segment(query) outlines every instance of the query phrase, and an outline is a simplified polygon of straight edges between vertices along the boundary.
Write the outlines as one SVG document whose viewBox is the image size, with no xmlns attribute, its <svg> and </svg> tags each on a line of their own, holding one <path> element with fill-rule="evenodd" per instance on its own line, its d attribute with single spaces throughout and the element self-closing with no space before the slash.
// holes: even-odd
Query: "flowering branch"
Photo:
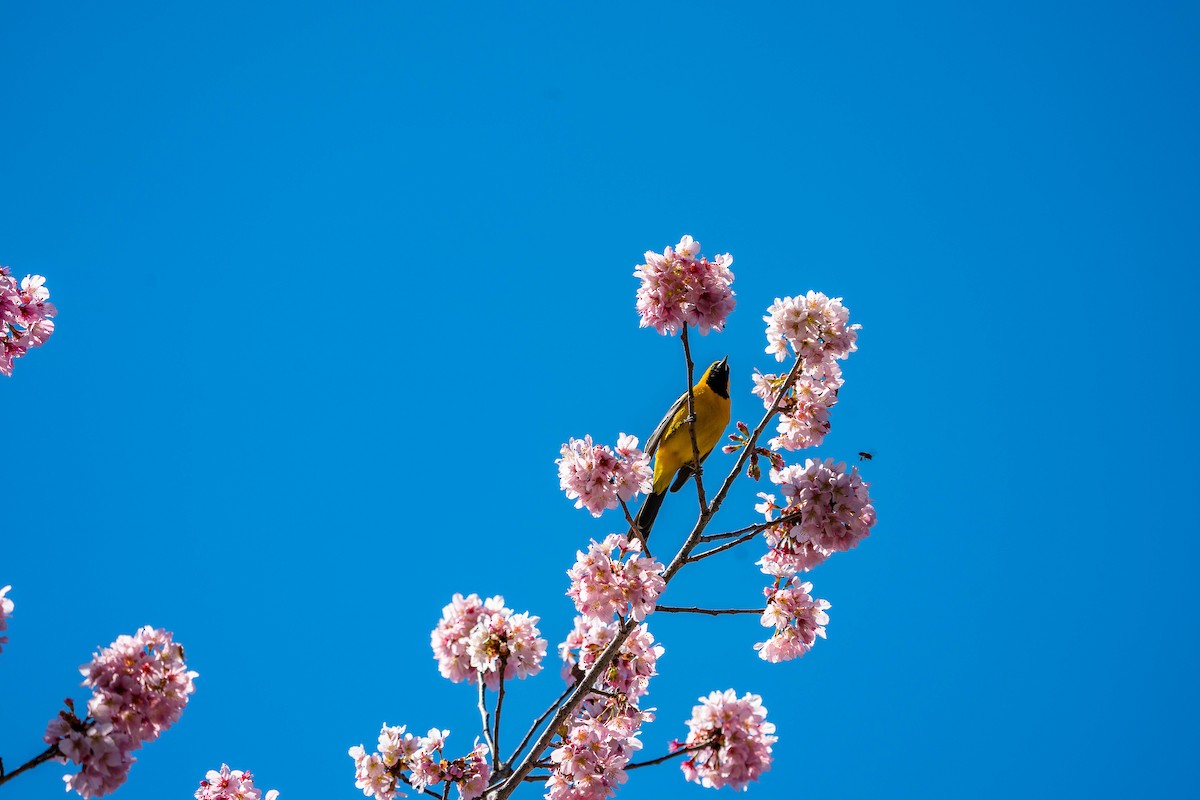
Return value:
<svg viewBox="0 0 1200 800">
<path fill-rule="evenodd" d="M 625 619 L 619 624 L 616 634 L 592 667 L 576 685 L 564 705 L 560 707 L 526 756 L 507 781 L 488 794 L 488 800 L 504 800 L 512 794 L 528 774 L 536 767 L 541 756 L 568 717 L 572 715 L 579 704 L 595 683 L 607 670 L 617 655 L 621 647 L 638 625 L 633 619 Z"/>
<path fill-rule="evenodd" d="M 679 607 L 659 605 L 656 610 L 666 613 L 688 613 L 703 614 L 712 616 L 742 614 L 752 614 L 761 615 L 764 609 L 708 609 L 696 607 Z"/>
</svg>

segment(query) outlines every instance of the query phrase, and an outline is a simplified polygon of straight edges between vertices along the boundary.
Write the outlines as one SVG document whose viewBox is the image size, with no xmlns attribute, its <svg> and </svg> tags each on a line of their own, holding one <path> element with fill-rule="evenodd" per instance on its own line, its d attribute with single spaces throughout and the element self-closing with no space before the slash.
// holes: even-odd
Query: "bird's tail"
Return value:
<svg viewBox="0 0 1200 800">
<path fill-rule="evenodd" d="M 665 497 L 666 491 L 653 493 L 647 495 L 634 521 L 635 524 L 640 531 L 644 540 L 648 542 L 651 528 Z"/>
</svg>

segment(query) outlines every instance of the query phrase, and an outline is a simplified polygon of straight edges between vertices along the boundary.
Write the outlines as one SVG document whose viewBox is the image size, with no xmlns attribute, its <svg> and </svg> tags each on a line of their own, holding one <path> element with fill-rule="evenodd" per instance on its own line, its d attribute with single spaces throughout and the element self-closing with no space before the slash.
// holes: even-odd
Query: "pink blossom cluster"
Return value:
<svg viewBox="0 0 1200 800">
<path fill-rule="evenodd" d="M 637 292 L 637 310 L 641 318 L 640 327 L 652 326 L 661 334 L 673 333 L 686 325 L 696 327 L 703 336 L 711 329 L 722 330 L 727 318 L 735 306 L 734 293 L 731 288 L 734 276 L 729 268 L 733 261 L 731 254 L 719 255 L 711 262 L 699 253 L 701 245 L 686 234 L 675 247 L 666 247 L 661 255 L 649 250 L 645 254 L 645 263 L 638 266 L 633 275 L 643 281 Z"/>
<path fill-rule="evenodd" d="M 548 798 L 552 800 L 601 800 L 614 794 L 617 786 L 626 781 L 625 767 L 634 752 L 643 746 L 636 736 L 641 724 L 655 719 L 652 710 L 639 708 L 636 701 L 648 691 L 649 679 L 656 674 L 656 663 L 664 649 L 655 643 L 646 625 L 642 624 L 635 629 L 622 645 L 617 657 L 593 686 L 597 691 L 585 697 L 567 724 L 567 732 L 550 756 L 555 768 L 546 784 Z M 593 665 L 618 632 L 618 624 L 577 615 L 574 629 L 559 647 L 564 663 L 564 674 L 570 683 L 582 677 Z"/>
<path fill-rule="evenodd" d="M 6 596 L 7 592 L 11 590 L 11 584 L 0 588 L 0 633 L 7 629 L 7 620 L 12 614 L 14 607 L 13 601 Z M 8 640 L 7 636 L 0 636 L 0 645 L 8 644 Z"/>
<path fill-rule="evenodd" d="M 571 721 L 566 735 L 550 756 L 554 769 L 545 784 L 546 792 L 545 797 L 551 800 L 600 800 L 615 795 L 617 787 L 627 780 L 625 768 L 633 754 L 643 746 L 634 735 L 615 735 L 610 727 L 598 718 L 586 716 Z"/>
<path fill-rule="evenodd" d="M 829 623 L 826 611 L 830 606 L 829 602 L 811 597 L 812 584 L 808 582 L 799 583 L 793 577 L 781 588 L 768 587 L 765 591 L 768 600 L 760 622 L 764 627 L 775 628 L 773 635 L 765 642 L 756 644 L 754 648 L 762 659 L 775 663 L 801 657 L 810 650 L 817 636 L 825 638 L 825 625 Z"/>
<path fill-rule="evenodd" d="M 693 708 L 693 716 L 687 723 L 691 731 L 682 746 L 686 748 L 701 747 L 680 765 L 687 780 L 700 783 L 707 788 L 730 787 L 743 790 L 771 767 L 771 745 L 777 741 L 774 724 L 765 721 L 767 711 L 762 705 L 760 696 L 748 693 L 739 699 L 731 689 L 699 698 L 702 704 Z"/>
<path fill-rule="evenodd" d="M 502 671 L 505 680 L 516 678 L 523 679 L 540 671 L 547 644 L 536 626 L 541 618 L 527 613 L 518 614 L 504 606 L 504 598 L 498 595 L 483 601 L 474 592 L 465 598 L 460 594 L 455 594 L 451 603 L 443 608 L 442 618 L 431 634 L 431 645 L 441 674 L 453 682 L 475 683 L 482 671 L 486 687 L 498 688 Z"/>
<path fill-rule="evenodd" d="M 769 471 L 770 480 L 779 485 L 787 501 L 782 508 L 776 504 L 774 495 L 759 494 L 765 501 L 755 507 L 770 521 L 778 509 L 786 520 L 763 531 L 771 551 L 758 563 L 763 572 L 778 577 L 789 577 L 799 571 L 809 570 L 836 552 L 852 549 L 868 535 L 877 518 L 868 491 L 869 485 L 861 479 L 856 467 L 847 470 L 844 462 L 835 464 L 832 459 L 820 460 L 807 459 L 803 466 L 791 465 Z"/>
<path fill-rule="evenodd" d="M 840 378 L 824 381 L 807 374 L 800 374 L 779 403 L 779 422 L 776 429 L 779 435 L 769 441 L 770 449 L 792 451 L 820 445 L 830 429 L 829 410 L 837 401 L 837 391 L 841 383 Z M 763 400 L 765 408 L 769 409 L 786 379 L 786 375 L 774 374 L 761 374 L 756 372 L 753 376 L 755 383 L 754 394 Z"/>
<path fill-rule="evenodd" d="M 11 377 L 14 359 L 21 357 L 30 349 L 39 347 L 46 342 L 54 331 L 54 323 L 51 318 L 57 313 L 55 306 L 48 301 L 50 294 L 48 289 L 44 286 L 45 278 L 39 275 L 28 275 L 18 284 L 8 267 L 0 266 L 0 374 Z"/>
<path fill-rule="evenodd" d="M 246 771 L 229 769 L 228 765 L 222 764 L 220 771 L 210 769 L 194 795 L 196 800 L 275 800 L 279 794 L 277 790 L 269 790 L 264 797 L 261 790 L 254 786 L 252 773 Z"/>
<path fill-rule="evenodd" d="M 646 494 L 652 489 L 652 472 L 649 458 L 638 446 L 637 437 L 620 433 L 615 452 L 606 445 L 595 445 L 587 434 L 582 441 L 572 438 L 560 448 L 561 457 L 555 461 L 559 468 L 560 488 L 564 490 L 568 499 L 576 499 L 575 507 L 588 509 L 594 517 L 598 517 L 607 509 L 616 508 L 620 501 L 627 501 L 639 493 Z"/>
<path fill-rule="evenodd" d="M 586 553 L 577 550 L 577 562 L 567 573 L 572 582 L 567 592 L 581 615 L 605 622 L 611 621 L 614 615 L 623 617 L 627 614 L 639 622 L 654 609 L 658 597 L 665 587 L 662 564 L 650 558 L 640 556 L 642 545 L 637 540 L 631 541 L 624 535 L 610 534 L 599 544 L 593 540 Z"/>
<path fill-rule="evenodd" d="M 465 756 L 451 760 L 444 757 L 445 741 L 450 731 L 432 728 L 424 738 L 405 733 L 405 726 L 390 727 L 384 724 L 379 734 L 377 751 L 368 755 L 362 745 L 351 747 L 348 752 L 355 762 L 356 787 L 362 789 L 365 796 L 385 800 L 408 796 L 397 788 L 400 782 L 410 786 L 420 795 L 429 787 L 445 782 L 454 784 L 462 800 L 472 800 L 482 795 L 491 777 L 491 769 L 487 759 L 489 751 L 487 745 L 477 742 L 471 752 Z"/>
<path fill-rule="evenodd" d="M 664 652 L 664 647 L 656 644 L 647 626 L 643 624 L 638 626 L 623 643 L 617 656 L 595 685 L 599 689 L 636 699 L 647 693 L 650 678 L 657 674 L 656 667 L 657 660 Z M 619 623 L 602 621 L 582 616 L 576 616 L 573 629 L 559 646 L 559 653 L 564 662 L 563 676 L 571 683 L 588 672 L 617 633 Z"/>
<path fill-rule="evenodd" d="M 789 357 L 789 349 L 803 360 L 805 372 L 816 375 L 823 365 L 830 365 L 827 369 L 836 370 L 835 360 L 845 358 L 856 349 L 857 332 L 862 326 L 848 323 L 849 312 L 839 298 L 829 298 L 822 293 L 810 291 L 804 296 L 779 298 L 767 309 L 768 315 L 762 318 L 768 323 L 766 334 L 768 341 L 766 352 L 774 355 L 779 362 Z"/>
<path fill-rule="evenodd" d="M 131 753 L 146 742 L 153 741 L 179 718 L 194 688 L 193 680 L 198 673 L 188 670 L 183 658 L 183 648 L 172 641 L 172 633 L 146 626 L 132 636 L 123 635 L 115 642 L 95 655 L 91 663 L 81 667 L 85 685 L 93 689 L 93 696 L 88 702 L 86 719 L 81 720 L 76 716 L 72 705 L 49 723 L 44 738 L 47 743 L 58 746 L 62 763 L 70 761 L 80 765 L 80 773 L 63 777 L 67 786 L 86 798 L 107 794 L 123 783 L 134 760 Z"/>
</svg>

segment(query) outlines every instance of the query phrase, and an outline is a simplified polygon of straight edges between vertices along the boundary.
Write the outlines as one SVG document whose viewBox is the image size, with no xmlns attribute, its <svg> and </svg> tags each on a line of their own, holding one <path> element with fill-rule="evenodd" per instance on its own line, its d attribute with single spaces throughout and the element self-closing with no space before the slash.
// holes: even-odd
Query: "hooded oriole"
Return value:
<svg viewBox="0 0 1200 800">
<path fill-rule="evenodd" d="M 648 439 L 646 453 L 655 457 L 652 493 L 647 496 L 635 520 L 644 538 L 648 539 L 652 525 L 668 489 L 675 493 L 695 472 L 691 436 L 689 432 L 687 396 L 685 392 L 671 407 Z M 727 357 L 710 365 L 692 391 L 695 414 L 695 434 L 700 463 L 704 461 L 719 441 L 730 420 L 729 372 Z"/>
</svg>

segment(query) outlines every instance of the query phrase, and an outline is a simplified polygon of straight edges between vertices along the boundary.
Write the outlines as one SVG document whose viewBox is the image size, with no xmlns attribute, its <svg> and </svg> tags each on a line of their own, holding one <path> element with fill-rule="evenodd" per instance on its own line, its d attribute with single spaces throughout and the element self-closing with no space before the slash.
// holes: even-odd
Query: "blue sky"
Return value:
<svg viewBox="0 0 1200 800">
<path fill-rule="evenodd" d="M 748 375 L 770 367 L 760 316 L 774 297 L 814 289 L 842 297 L 863 329 L 821 458 L 877 453 L 863 468 L 881 519 L 867 542 L 812 572 L 815 594 L 831 601 L 829 636 L 802 660 L 768 666 L 750 648 L 764 633 L 750 618 L 653 620 L 666 652 L 650 694 L 660 719 L 645 732 L 646 756 L 662 753 L 700 694 L 727 688 L 760 693 L 780 734 L 775 767 L 751 793 L 812 798 L 1178 796 L 1193 787 L 1198 664 L 1190 575 L 1199 552 L 1190 515 L 1197 445 L 1192 382 L 1200 172 L 1197 161 L 1200 11 L 1184 3 L 775 4 L 739 10 L 726 3 L 422 7 L 400 4 L 49 3 L 0 5 L 0 264 L 45 276 L 60 311 L 55 337 L 0 383 L 0 404 L 10 425 L 0 578 L 17 604 L 0 663 L 0 754 L 10 769 L 40 750 L 40 734 L 67 694 L 84 699 L 76 668 L 97 648 L 146 623 L 174 630 L 201 678 L 180 724 L 143 750 L 119 798 L 189 797 L 205 770 L 227 761 L 290 799 L 356 797 L 348 746 L 373 742 L 380 723 L 447 728 L 464 753 L 478 734 L 472 689 L 438 678 L 427 636 L 453 592 L 503 593 L 512 608 L 539 614 L 552 648 L 571 626 L 566 574 L 577 549 L 617 524 L 576 510 L 559 492 L 553 458 L 569 436 L 647 435 L 683 383 L 678 343 L 636 326 L 633 269 L 643 254 L 694 234 L 708 254 L 732 252 L 738 305 L 726 332 L 696 340 L 699 362 L 730 355 L 736 419 L 759 413 Z M 762 587 L 751 548 L 680 576 L 664 602 L 749 605 Z M 671 766 L 632 773 L 624 798 L 703 797 Z M 505 718 L 529 718 L 562 687 L 555 666 L 512 690 Z M 64 770 L 49 764 L 3 787 L 8 800 L 56 797 Z M 741 486 L 729 503 L 728 528 L 752 522 L 755 486 Z M 688 522 L 687 509 L 668 501 L 655 533 L 665 541 Z"/>
</svg>

